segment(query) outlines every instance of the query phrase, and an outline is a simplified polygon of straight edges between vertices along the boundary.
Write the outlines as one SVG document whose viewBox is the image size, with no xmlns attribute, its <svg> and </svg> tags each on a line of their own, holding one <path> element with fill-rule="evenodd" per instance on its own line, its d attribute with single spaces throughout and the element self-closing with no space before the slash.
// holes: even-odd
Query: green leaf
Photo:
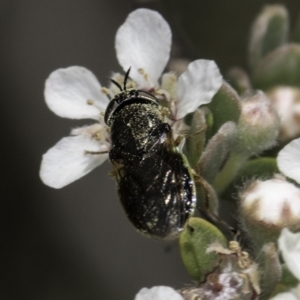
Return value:
<svg viewBox="0 0 300 300">
<path fill-rule="evenodd" d="M 277 165 L 276 158 L 268 157 L 262 157 L 247 161 L 243 167 L 239 171 L 235 179 L 231 184 L 226 190 L 224 194 L 224 198 L 230 199 L 232 194 L 237 194 L 237 189 L 241 188 L 245 183 L 254 178 L 260 178 L 264 179 L 273 177 L 274 174 L 279 172 Z"/>
<path fill-rule="evenodd" d="M 234 67 L 230 69 L 227 74 L 227 79 L 228 81 L 231 85 L 237 92 L 240 95 L 242 95 L 246 93 L 247 92 L 252 90 L 251 83 L 248 74 L 242 69 L 238 67 Z"/>
<path fill-rule="evenodd" d="M 213 123 L 211 131 L 211 137 L 215 134 L 223 124 L 229 121 L 237 122 L 241 113 L 241 109 L 240 98 L 236 92 L 229 84 L 224 81 L 223 84 L 219 90 L 215 95 L 212 100 L 207 106 L 211 112 L 213 116 Z"/>
<path fill-rule="evenodd" d="M 199 210 L 204 212 L 206 216 L 207 216 L 212 220 L 219 220 L 215 217 L 218 216 L 219 203 L 219 199 L 212 185 L 208 182 L 200 175 L 199 177 L 194 180 L 196 188 L 197 202 L 197 206 Z"/>
<path fill-rule="evenodd" d="M 299 283 L 298 279 L 296 279 L 286 266 L 284 263 L 282 266 L 282 274 L 280 283 L 277 284 L 275 288 L 272 292 L 269 299 L 276 296 L 277 294 L 290 291 L 291 288 L 295 288 L 298 284 Z"/>
<path fill-rule="evenodd" d="M 263 9 L 254 22 L 252 28 L 250 37 L 249 52 L 249 63 L 252 68 L 256 66 L 265 55 L 274 50 L 278 47 L 285 44 L 288 40 L 289 26 L 289 18 L 288 13 L 285 7 L 280 5 L 266 5 Z"/>
<path fill-rule="evenodd" d="M 290 288 L 295 287 L 299 282 L 297 278 L 292 274 L 285 264 L 283 264 L 282 267 L 282 272 L 281 283 Z"/>
<path fill-rule="evenodd" d="M 258 256 L 257 261 L 259 264 L 261 276 L 260 279 L 260 286 L 261 290 L 260 299 L 268 299 L 271 294 L 273 290 L 279 282 L 281 278 L 282 273 L 282 269 L 279 258 L 278 252 L 274 243 L 268 243 L 263 246 L 261 251 Z"/>
<path fill-rule="evenodd" d="M 196 164 L 197 164 L 202 153 L 205 142 L 206 126 L 206 113 L 204 109 L 197 109 L 194 113 L 188 116 L 187 124 L 190 126 L 190 129 L 187 136 L 185 144 L 185 152 L 190 165 L 193 169 Z"/>
<path fill-rule="evenodd" d="M 284 85 L 300 87 L 300 44 L 289 44 L 281 47 L 268 54 L 256 67 L 253 72 L 253 84 L 255 88 L 264 90 L 268 89 L 277 85 Z"/>
<path fill-rule="evenodd" d="M 292 41 L 296 43 L 300 43 L 300 16 L 299 14 L 296 24 L 292 33 L 292 38 L 291 36 Z"/>
<path fill-rule="evenodd" d="M 199 175 L 203 176 L 208 182 L 212 183 L 215 177 L 220 170 L 223 164 L 229 153 L 235 145 L 237 134 L 236 124 L 230 121 L 223 124 L 217 133 L 211 138 L 206 147 L 202 155 L 197 168 L 199 168 Z"/>
<path fill-rule="evenodd" d="M 201 281 L 219 264 L 219 258 L 217 254 L 212 252 L 208 253 L 207 252 L 208 247 L 213 243 L 217 243 L 226 248 L 227 241 L 223 234 L 214 226 L 210 223 L 203 219 L 199 218 L 190 218 L 187 222 L 182 233 L 181 234 L 179 240 L 180 250 L 183 262 L 189 274 L 193 280 Z"/>
<path fill-rule="evenodd" d="M 279 171 L 277 165 L 276 159 L 275 158 L 267 157 L 263 157 L 259 158 L 253 159 L 247 162 L 244 167 L 240 170 L 239 174 L 239 178 L 243 180 L 246 180 L 255 177 L 268 178 L 272 177 L 274 173 L 278 173 Z"/>
</svg>

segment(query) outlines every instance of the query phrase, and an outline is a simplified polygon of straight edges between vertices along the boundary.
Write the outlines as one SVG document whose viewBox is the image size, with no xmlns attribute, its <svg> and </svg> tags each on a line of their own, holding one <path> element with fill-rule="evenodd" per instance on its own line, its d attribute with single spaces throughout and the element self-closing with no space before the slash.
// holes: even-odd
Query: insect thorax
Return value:
<svg viewBox="0 0 300 300">
<path fill-rule="evenodd" d="M 125 106 L 114 115 L 114 117 L 111 128 L 111 138 L 113 147 L 119 148 L 123 152 L 129 152 L 131 155 L 145 153 L 151 150 L 155 145 L 160 143 L 161 133 L 159 130 L 160 126 L 163 122 L 163 118 L 158 107 L 150 103 L 132 103 L 132 104 Z"/>
</svg>

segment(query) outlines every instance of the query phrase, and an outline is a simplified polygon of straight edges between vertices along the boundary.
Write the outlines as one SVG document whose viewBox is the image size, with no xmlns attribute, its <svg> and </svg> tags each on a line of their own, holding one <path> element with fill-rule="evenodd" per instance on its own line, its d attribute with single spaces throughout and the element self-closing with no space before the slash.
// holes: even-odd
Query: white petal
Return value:
<svg viewBox="0 0 300 300">
<path fill-rule="evenodd" d="M 197 60 L 190 63 L 186 71 L 179 77 L 178 82 L 178 86 L 177 93 L 178 99 L 175 105 L 175 110 L 173 113 L 176 119 L 180 119 L 184 117 L 189 113 L 193 112 L 201 105 L 209 103 L 213 97 L 222 85 L 222 76 L 217 66 L 214 61 L 206 60 Z"/>
<path fill-rule="evenodd" d="M 291 292 L 288 292 L 280 293 L 270 299 L 271 300 L 299 300 L 299 299 L 295 294 L 290 291 Z"/>
<path fill-rule="evenodd" d="M 165 286 L 155 286 L 150 289 L 146 288 L 142 288 L 135 297 L 135 300 L 183 300 L 183 297 L 173 289 L 169 287 Z"/>
<path fill-rule="evenodd" d="M 50 149 L 43 155 L 40 172 L 40 176 L 43 182 L 47 185 L 54 188 L 61 188 L 69 184 L 85 175 L 104 162 L 108 156 L 107 154 L 86 154 L 85 151 L 90 151 L 94 152 L 101 151 L 108 151 L 107 146 L 100 143 L 90 137 L 78 135 L 80 136 L 72 136 L 61 139 L 55 146 Z"/>
<path fill-rule="evenodd" d="M 51 73 L 45 84 L 45 92 L 44 92 L 46 103 L 51 110 L 59 116 L 68 118 L 77 119 L 90 118 L 98 120 L 100 112 L 104 112 L 109 101 L 107 97 L 101 92 L 101 86 L 94 74 L 86 68 L 77 66 L 74 66 L 63 69 L 59 69 Z"/>
<path fill-rule="evenodd" d="M 168 61 L 171 47 L 171 31 L 169 26 L 160 14 L 154 11 L 147 9 L 138 9 L 131 13 L 130 13 L 125 22 L 118 30 L 116 36 L 115 44 L 118 60 L 124 71 L 127 71 L 131 66 L 130 77 L 137 82 L 140 88 L 150 88 L 155 86 Z M 144 74 L 141 73 L 143 69 Z"/>
<path fill-rule="evenodd" d="M 282 231 L 280 236 L 278 240 L 279 249 L 280 249 L 285 262 L 288 268 L 299 281 L 300 279 L 300 233 L 293 233 L 286 228 L 285 227 Z"/>
<path fill-rule="evenodd" d="M 300 138 L 299 138 L 292 141 L 288 144 L 278 153 L 277 160 L 277 164 L 280 171 L 286 176 L 294 180 L 299 183 L 300 183 Z"/>
<path fill-rule="evenodd" d="M 71 135 L 80 135 L 95 139 L 98 142 L 102 145 L 103 148 L 105 145 L 108 150 L 110 147 L 110 137 L 109 128 L 105 125 L 103 125 L 99 123 L 95 123 L 95 124 L 87 126 L 79 127 L 71 130 Z"/>
</svg>

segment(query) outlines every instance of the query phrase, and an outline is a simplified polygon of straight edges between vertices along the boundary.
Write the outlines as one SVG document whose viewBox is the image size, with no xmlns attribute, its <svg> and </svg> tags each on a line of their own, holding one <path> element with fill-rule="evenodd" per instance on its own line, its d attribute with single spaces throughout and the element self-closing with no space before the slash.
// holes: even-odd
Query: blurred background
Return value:
<svg viewBox="0 0 300 300">
<path fill-rule="evenodd" d="M 174 54 L 192 59 L 199 58 L 215 59 L 224 75 L 230 66 L 237 65 L 247 68 L 246 62 L 248 34 L 253 20 L 264 5 L 275 1 L 195 0 L 132 1 L 118 0 L 0 0 L 0 95 L 1 99 L 0 136 L 0 230 L 1 234 L 0 259 L 0 299 L 37 299 L 41 300 L 56 299 L 88 300 L 105 299 L 133 299 L 140 288 L 158 285 L 167 285 L 179 288 L 192 283 L 183 267 L 176 242 L 164 243 L 147 238 L 137 233 L 127 219 L 117 198 L 115 181 L 107 176 L 111 168 L 108 162 L 80 180 L 60 190 L 55 190 L 43 185 L 39 178 L 39 168 L 42 155 L 60 139 L 69 134 L 71 128 L 87 123 L 56 117 L 47 107 L 43 98 L 44 81 L 54 69 L 76 65 L 84 66 L 93 71 L 103 85 L 107 84 L 112 71 L 121 71 L 115 56 L 114 43 L 115 33 L 130 11 L 138 7 L 147 7 L 159 10 L 171 25 L 174 36 Z M 295 23 L 300 9 L 299 0 L 280 1 L 289 8 L 292 27 Z M 191 28 L 187 18 L 195 22 Z"/>
</svg>

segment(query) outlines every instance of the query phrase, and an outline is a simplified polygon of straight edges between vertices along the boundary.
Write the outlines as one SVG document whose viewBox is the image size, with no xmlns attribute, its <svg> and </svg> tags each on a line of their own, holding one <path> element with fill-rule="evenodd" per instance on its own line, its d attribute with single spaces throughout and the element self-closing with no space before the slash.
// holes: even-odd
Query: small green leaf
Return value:
<svg viewBox="0 0 300 300">
<path fill-rule="evenodd" d="M 244 70 L 238 67 L 234 67 L 230 69 L 227 74 L 227 79 L 228 81 L 231 85 L 237 92 L 240 95 L 242 95 L 249 91 L 253 90 L 252 89 L 251 83 L 248 75 Z"/>
<path fill-rule="evenodd" d="M 247 183 L 250 179 L 257 178 L 271 178 L 274 174 L 279 172 L 277 165 L 276 158 L 268 157 L 262 157 L 247 161 L 242 167 L 239 171 L 235 179 L 225 191 L 224 196 L 226 199 L 230 199 L 232 195 L 237 194 L 237 190 L 243 186 L 246 181 Z"/>
<path fill-rule="evenodd" d="M 190 116 L 189 114 L 189 123 L 190 129 L 187 136 L 185 144 L 185 150 L 187 158 L 192 169 L 197 164 L 202 153 L 205 142 L 206 126 L 206 120 L 205 115 L 206 113 L 204 109 L 198 109 Z"/>
<path fill-rule="evenodd" d="M 212 185 L 210 185 L 200 174 L 200 177 L 196 180 L 195 181 L 197 200 L 197 207 L 213 220 L 215 219 L 215 216 L 218 216 L 219 203 L 219 199 Z"/>
<path fill-rule="evenodd" d="M 300 87 L 300 44 L 289 44 L 278 48 L 264 57 L 256 67 L 253 72 L 253 84 L 255 88 L 265 90 L 277 85 L 286 85 Z"/>
<path fill-rule="evenodd" d="M 288 13 L 285 7 L 280 5 L 266 5 L 263 9 L 254 22 L 252 28 L 250 37 L 249 52 L 249 62 L 251 67 L 254 68 L 260 61 L 265 55 L 274 50 L 278 47 L 285 44 L 288 40 L 289 26 L 289 18 Z"/>
<path fill-rule="evenodd" d="M 290 288 L 295 287 L 299 282 L 297 278 L 292 274 L 285 264 L 283 264 L 282 267 L 282 272 L 281 283 Z"/>
<path fill-rule="evenodd" d="M 202 155 L 197 168 L 199 168 L 199 175 L 203 176 L 208 182 L 212 183 L 215 177 L 220 170 L 223 164 L 229 153 L 235 145 L 237 134 L 236 124 L 230 121 L 225 123 L 221 126 L 219 130 L 209 141 Z"/>
<path fill-rule="evenodd" d="M 290 291 L 291 288 L 295 288 L 299 283 L 298 279 L 296 279 L 286 266 L 284 263 L 282 266 L 282 274 L 280 283 L 278 283 L 272 292 L 269 299 L 271 299 L 277 295 L 277 294 L 286 292 Z"/>
<path fill-rule="evenodd" d="M 248 161 L 245 165 L 240 171 L 238 177 L 239 175 L 240 180 L 244 181 L 251 178 L 255 177 L 268 178 L 272 177 L 274 174 L 279 172 L 277 165 L 276 159 L 275 158 L 267 157 L 263 157 L 254 159 Z"/>
<path fill-rule="evenodd" d="M 207 106 L 211 112 L 213 116 L 213 124 L 211 132 L 211 136 L 215 134 L 223 124 L 229 121 L 237 122 L 239 118 L 241 111 L 240 98 L 236 92 L 229 84 L 224 81 L 223 84 L 219 90 L 215 95 L 212 100 Z"/>
<path fill-rule="evenodd" d="M 278 252 L 274 243 L 268 243 L 263 246 L 261 251 L 258 256 L 257 261 L 259 264 L 261 272 L 260 283 L 261 290 L 260 299 L 268 299 L 271 294 L 273 290 L 279 282 L 281 278 L 282 273 L 282 269 L 279 258 Z"/>
<path fill-rule="evenodd" d="M 204 279 L 206 275 L 210 273 L 219 263 L 219 258 L 217 254 L 213 253 L 207 253 L 208 247 L 212 244 L 217 243 L 226 248 L 227 241 L 223 234 L 214 226 L 210 223 L 200 218 L 190 218 L 186 224 L 183 231 L 180 236 L 179 241 L 181 255 L 185 266 L 189 274 L 193 280 L 200 281 Z"/>
<path fill-rule="evenodd" d="M 292 36 L 291 38 L 293 42 L 298 43 L 300 43 L 300 15 L 299 15 L 295 26 L 291 36 Z"/>
</svg>

